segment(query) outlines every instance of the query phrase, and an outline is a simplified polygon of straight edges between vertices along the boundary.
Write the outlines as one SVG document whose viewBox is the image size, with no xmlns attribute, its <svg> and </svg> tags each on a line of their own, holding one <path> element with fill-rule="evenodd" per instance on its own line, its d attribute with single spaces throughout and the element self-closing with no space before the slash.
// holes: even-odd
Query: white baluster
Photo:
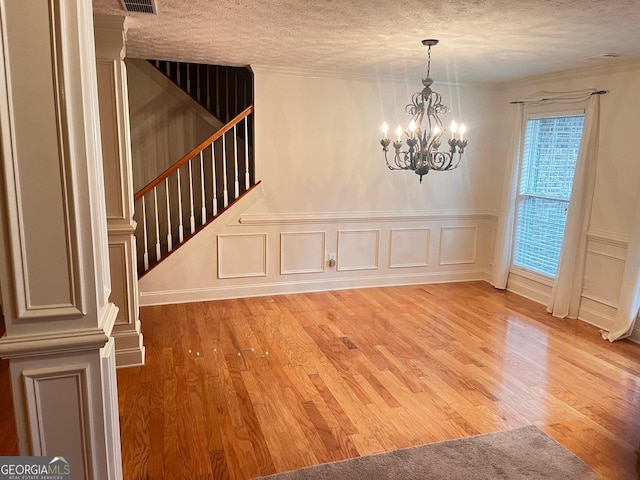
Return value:
<svg viewBox="0 0 640 480">
<path fill-rule="evenodd" d="M 188 164 L 189 178 L 189 187 L 190 209 L 190 228 L 191 234 L 195 233 L 195 223 L 194 206 L 193 189 L 192 166 L 192 160 L 189 160 Z"/>
<path fill-rule="evenodd" d="M 156 252 L 156 261 L 160 261 L 162 257 L 161 254 L 160 236 L 159 227 L 158 203 L 157 200 L 157 187 L 154 187 L 153 191 L 154 193 L 154 206 L 155 220 L 156 242 L 155 246 Z"/>
<path fill-rule="evenodd" d="M 143 195 L 142 200 L 142 204 L 143 226 L 143 234 L 144 250 L 143 257 L 144 269 L 145 271 L 149 269 L 148 241 L 146 212 L 145 199 Z"/>
<path fill-rule="evenodd" d="M 168 252 L 172 252 L 172 227 L 171 223 L 170 202 L 170 193 L 169 189 L 168 176 L 165 180 L 166 207 L 167 215 L 167 248 Z"/>
<path fill-rule="evenodd" d="M 248 125 L 248 115 L 244 120 L 244 129 L 245 133 L 244 137 L 245 157 L 245 188 L 249 190 L 250 184 L 249 162 L 249 158 Z"/>
<path fill-rule="evenodd" d="M 182 243 L 184 238 L 183 217 L 182 205 L 181 186 L 180 170 L 178 167 L 177 172 L 177 176 L 178 198 L 179 220 L 179 228 L 178 232 L 179 236 L 179 243 Z"/>
<path fill-rule="evenodd" d="M 239 196 L 239 167 L 238 163 L 237 142 L 237 133 L 236 124 L 233 127 L 233 134 L 234 156 L 234 193 L 235 191 L 234 199 L 237 199 Z"/>
<path fill-rule="evenodd" d="M 223 145 L 223 163 L 222 161 L 223 167 L 223 206 L 225 209 L 228 205 L 228 196 L 227 173 L 226 149 L 226 133 L 222 135 Z"/>
<path fill-rule="evenodd" d="M 201 211 L 202 225 L 206 224 L 206 216 L 207 218 L 206 212 L 205 189 L 204 166 L 203 154 L 201 150 L 200 155 L 200 162 L 201 184 L 201 204 L 202 206 Z"/>
<path fill-rule="evenodd" d="M 212 166 L 212 181 L 213 193 L 212 208 L 213 216 L 216 216 L 218 212 L 217 201 L 217 182 L 216 173 L 215 152 L 214 143 L 211 144 Z"/>
</svg>

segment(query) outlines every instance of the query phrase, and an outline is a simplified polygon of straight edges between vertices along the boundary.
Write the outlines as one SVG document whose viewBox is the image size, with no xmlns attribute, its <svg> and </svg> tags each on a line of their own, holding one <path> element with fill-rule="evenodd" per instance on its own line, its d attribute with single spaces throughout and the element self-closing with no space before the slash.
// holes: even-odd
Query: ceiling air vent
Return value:
<svg viewBox="0 0 640 480">
<path fill-rule="evenodd" d="M 154 14 L 158 13 L 157 12 L 156 0 L 121 0 L 122 5 L 127 12 L 133 12 Z"/>
</svg>

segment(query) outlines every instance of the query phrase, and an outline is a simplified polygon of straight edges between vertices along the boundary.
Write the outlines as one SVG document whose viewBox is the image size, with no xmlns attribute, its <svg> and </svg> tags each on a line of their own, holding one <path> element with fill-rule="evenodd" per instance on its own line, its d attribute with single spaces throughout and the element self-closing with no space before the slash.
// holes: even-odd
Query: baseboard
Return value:
<svg viewBox="0 0 640 480">
<path fill-rule="evenodd" d="M 509 279 L 507 287 L 507 290 L 514 293 L 543 305 L 547 305 L 549 301 L 549 297 L 548 293 L 533 286 L 515 280 Z"/>
<path fill-rule="evenodd" d="M 115 358 L 116 364 L 116 368 L 125 368 L 139 366 L 144 366 L 145 362 L 145 347 L 141 346 L 140 348 L 128 349 L 124 350 L 116 351 Z"/>
<path fill-rule="evenodd" d="M 116 367 L 120 368 L 138 366 L 144 365 L 145 361 L 145 348 L 143 344 L 143 335 L 135 330 L 125 330 L 127 331 L 114 332 L 113 336 L 115 343 L 115 352 Z"/>
<path fill-rule="evenodd" d="M 362 277 L 356 277 L 341 279 L 298 281 L 220 286 L 206 288 L 153 292 L 140 292 L 140 306 L 147 306 L 240 298 L 325 291 L 351 289 L 436 283 L 458 282 L 479 280 L 488 281 L 488 271 L 479 270 L 461 270 L 445 272 L 432 272 L 421 274 L 395 275 Z"/>
<path fill-rule="evenodd" d="M 631 334 L 627 339 L 632 342 L 639 344 L 640 344 L 640 327 L 636 327 L 638 328 L 634 328 Z"/>
<path fill-rule="evenodd" d="M 581 306 L 578 318 L 585 322 L 608 332 L 613 324 L 613 318 L 600 312 L 594 310 L 587 307 Z"/>
</svg>

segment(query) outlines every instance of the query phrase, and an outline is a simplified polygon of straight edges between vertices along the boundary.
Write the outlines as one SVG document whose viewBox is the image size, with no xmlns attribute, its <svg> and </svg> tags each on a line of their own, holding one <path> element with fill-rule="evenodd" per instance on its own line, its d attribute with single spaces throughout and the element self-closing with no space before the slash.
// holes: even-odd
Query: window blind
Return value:
<svg viewBox="0 0 640 480">
<path fill-rule="evenodd" d="M 555 277 L 563 238 L 573 179 L 584 123 L 584 115 L 568 115 L 528 119 L 526 126 L 521 175 L 519 189 L 515 248 L 513 265 L 550 277 Z"/>
</svg>

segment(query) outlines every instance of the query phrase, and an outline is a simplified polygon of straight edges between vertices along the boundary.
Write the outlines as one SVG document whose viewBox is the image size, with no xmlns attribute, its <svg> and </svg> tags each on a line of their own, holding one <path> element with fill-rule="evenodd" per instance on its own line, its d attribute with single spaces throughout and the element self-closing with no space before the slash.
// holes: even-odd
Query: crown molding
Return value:
<svg viewBox="0 0 640 480">
<path fill-rule="evenodd" d="M 580 79 L 586 77 L 601 74 L 608 74 L 640 70 L 640 58 L 630 58 L 607 60 L 603 60 L 596 65 L 593 65 L 537 75 L 527 77 L 515 80 L 503 82 L 497 85 L 498 89 L 505 90 L 515 88 L 525 87 L 539 84 L 543 82 L 551 81 Z"/>
<path fill-rule="evenodd" d="M 300 68 L 284 67 L 265 65 L 251 65 L 254 74 L 263 74 L 278 75 L 299 78 L 321 78 L 341 80 L 352 80 L 368 82 L 385 83 L 414 83 L 419 80 L 419 75 L 409 77 L 406 75 L 381 75 L 359 72 L 345 72 L 326 70 L 319 70 Z M 482 88 L 493 89 L 498 89 L 499 85 L 494 83 L 452 82 L 434 80 L 434 85 L 445 86 Z"/>
</svg>

